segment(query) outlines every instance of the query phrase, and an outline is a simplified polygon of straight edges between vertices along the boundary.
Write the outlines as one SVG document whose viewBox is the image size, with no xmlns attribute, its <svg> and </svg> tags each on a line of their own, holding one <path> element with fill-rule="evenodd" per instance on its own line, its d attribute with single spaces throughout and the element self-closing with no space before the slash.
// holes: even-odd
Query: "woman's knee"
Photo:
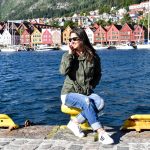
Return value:
<svg viewBox="0 0 150 150">
<path fill-rule="evenodd" d="M 80 108 L 86 107 L 90 104 L 90 100 L 88 96 L 82 94 L 76 93 L 70 93 L 66 95 L 65 100 L 65 105 L 70 106 L 75 106 L 82 107 Z"/>
<path fill-rule="evenodd" d="M 94 93 L 90 95 L 89 98 L 93 99 L 94 102 L 98 110 L 101 111 L 104 107 L 105 106 L 104 99 L 102 98 L 98 95 Z"/>
</svg>

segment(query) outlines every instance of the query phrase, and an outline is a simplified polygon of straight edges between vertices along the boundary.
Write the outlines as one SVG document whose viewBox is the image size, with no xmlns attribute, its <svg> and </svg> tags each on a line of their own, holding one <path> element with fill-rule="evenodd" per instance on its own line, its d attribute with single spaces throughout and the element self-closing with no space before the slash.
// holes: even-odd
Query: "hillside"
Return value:
<svg viewBox="0 0 150 150">
<path fill-rule="evenodd" d="M 113 6 L 117 6 L 117 8 L 126 7 L 131 4 L 138 3 L 139 3 L 146 0 L 75 0 L 37 0 L 32 0 L 28 1 L 24 0 L 0 0 L 0 20 L 17 19 L 26 19 L 36 17 L 34 18 L 41 17 L 49 17 L 49 18 L 53 17 L 70 16 L 74 13 L 83 12 L 87 12 L 91 10 L 100 9 L 104 6 L 104 4 L 111 7 Z"/>
</svg>

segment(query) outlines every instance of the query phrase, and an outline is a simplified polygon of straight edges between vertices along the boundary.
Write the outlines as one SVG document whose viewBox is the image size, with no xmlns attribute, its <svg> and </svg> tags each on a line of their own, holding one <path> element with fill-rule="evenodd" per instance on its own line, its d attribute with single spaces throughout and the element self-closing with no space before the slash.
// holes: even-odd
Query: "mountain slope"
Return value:
<svg viewBox="0 0 150 150">
<path fill-rule="evenodd" d="M 104 4 L 112 7 L 113 6 L 117 6 L 118 8 L 123 6 L 127 6 L 134 3 L 138 3 L 143 1 L 145 0 L 75 0 L 37 0 L 29 0 L 31 1 L 23 0 L 0 0 L 0 10 L 1 14 L 0 18 L 1 20 L 16 19 L 26 19 L 36 17 L 34 18 L 41 17 L 47 17 L 51 18 L 52 17 L 56 17 L 72 15 L 73 13 L 90 11 L 91 10 L 100 9 Z"/>
</svg>

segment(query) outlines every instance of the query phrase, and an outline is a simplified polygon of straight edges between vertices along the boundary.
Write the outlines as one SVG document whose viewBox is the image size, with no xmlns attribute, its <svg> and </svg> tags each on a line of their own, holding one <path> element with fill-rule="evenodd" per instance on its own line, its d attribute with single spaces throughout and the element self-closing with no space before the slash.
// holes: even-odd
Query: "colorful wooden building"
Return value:
<svg viewBox="0 0 150 150">
<path fill-rule="evenodd" d="M 31 35 L 31 46 L 33 47 L 37 45 L 42 44 L 42 35 L 41 28 L 34 28 L 34 30 L 32 34 Z"/>
<path fill-rule="evenodd" d="M 52 31 L 51 29 L 53 43 L 54 46 L 60 46 L 61 44 L 61 29 L 53 29 Z"/>
<path fill-rule="evenodd" d="M 99 26 L 94 33 L 94 43 L 96 44 L 100 43 L 98 44 L 105 45 L 103 44 L 107 43 L 107 33 L 106 29 L 105 29 L 101 26 Z"/>
<path fill-rule="evenodd" d="M 67 40 L 69 39 L 71 30 L 72 30 L 70 26 L 67 26 L 63 32 L 62 35 L 62 43 L 64 44 L 68 44 L 69 41 Z"/>
<path fill-rule="evenodd" d="M 26 29 L 22 32 L 20 39 L 20 44 L 26 46 L 30 47 L 31 45 L 31 35 L 33 31 L 34 30 Z"/>
<path fill-rule="evenodd" d="M 133 38 L 133 34 L 134 28 L 131 24 L 125 23 L 123 27 L 121 28 L 120 33 L 120 43 L 125 44 L 127 44 L 134 40 Z"/>
<path fill-rule="evenodd" d="M 120 30 L 122 27 L 123 26 L 119 25 L 112 24 L 108 30 L 107 33 L 107 41 L 109 45 L 113 45 L 120 44 Z"/>
<path fill-rule="evenodd" d="M 51 31 L 50 29 L 42 29 L 42 40 L 41 44 L 45 44 L 52 45 L 53 43 Z"/>
<path fill-rule="evenodd" d="M 133 40 L 137 43 L 142 44 L 147 41 L 148 41 L 147 37 L 148 39 L 148 33 L 147 29 L 143 26 L 139 25 L 136 25 L 134 30 L 133 33 Z"/>
<path fill-rule="evenodd" d="M 85 30 L 86 33 L 89 39 L 91 44 L 94 44 L 94 32 L 97 30 L 94 28 L 87 27 Z"/>
</svg>

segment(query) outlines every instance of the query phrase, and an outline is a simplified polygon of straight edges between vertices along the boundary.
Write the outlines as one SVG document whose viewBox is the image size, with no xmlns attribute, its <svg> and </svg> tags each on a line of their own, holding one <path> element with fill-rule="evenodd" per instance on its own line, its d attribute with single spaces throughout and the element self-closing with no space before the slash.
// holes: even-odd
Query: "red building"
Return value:
<svg viewBox="0 0 150 150">
<path fill-rule="evenodd" d="M 50 34 L 50 29 L 42 29 L 42 44 L 47 44 L 52 45 L 53 44 L 52 37 L 51 32 Z"/>
<path fill-rule="evenodd" d="M 31 35 L 33 31 L 29 30 L 30 29 L 25 29 L 22 33 L 20 37 L 20 44 L 23 45 L 29 45 L 30 47 L 31 43 Z"/>
<path fill-rule="evenodd" d="M 134 27 L 131 25 L 127 23 L 126 22 L 122 28 L 121 27 L 120 34 L 120 43 L 124 44 L 131 43 L 133 41 L 134 41 L 133 35 Z"/>
<path fill-rule="evenodd" d="M 110 45 L 115 45 L 121 43 L 119 42 L 120 40 L 120 31 L 122 27 L 121 25 L 116 25 L 112 24 L 108 30 L 107 33 L 107 42 L 110 44 L 108 45 L 112 44 Z"/>
<path fill-rule="evenodd" d="M 137 43 L 141 44 L 144 43 L 145 39 L 147 39 L 148 35 L 147 37 L 148 33 L 147 30 L 144 26 L 138 25 L 136 25 L 134 30 L 133 33 L 133 40 Z"/>
<path fill-rule="evenodd" d="M 139 43 L 144 43 L 148 37 L 148 33 L 147 29 L 143 26 L 139 25 L 131 26 L 133 25 L 127 23 L 122 27 L 119 25 L 113 25 L 113 24 L 108 28 L 107 29 L 107 42 L 110 44 L 127 44 L 132 42 Z"/>
<path fill-rule="evenodd" d="M 97 44 L 99 43 L 103 45 L 104 44 L 107 42 L 107 33 L 106 29 L 105 29 L 101 26 L 99 26 L 94 33 L 94 43 Z"/>
</svg>

